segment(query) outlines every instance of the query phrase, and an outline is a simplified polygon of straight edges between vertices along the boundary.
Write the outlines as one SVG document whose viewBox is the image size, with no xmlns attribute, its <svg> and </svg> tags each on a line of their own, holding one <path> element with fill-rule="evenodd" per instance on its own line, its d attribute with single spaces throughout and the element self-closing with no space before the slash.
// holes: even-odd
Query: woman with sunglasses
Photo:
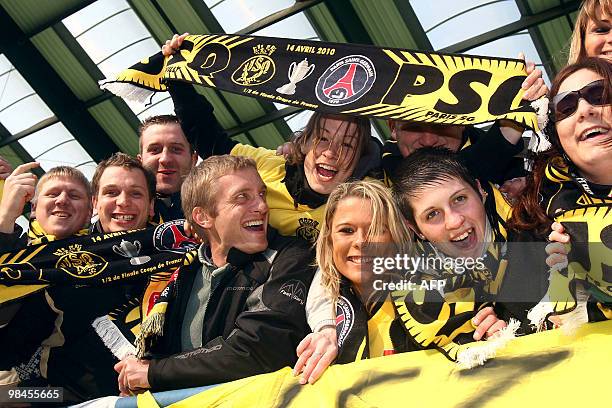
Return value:
<svg viewBox="0 0 612 408">
<path fill-rule="evenodd" d="M 612 86 L 612 63 L 603 58 L 588 57 L 562 69 L 553 82 L 550 98 L 549 122 L 546 132 L 553 147 L 535 158 L 532 177 L 528 180 L 527 192 L 518 200 L 509 226 L 520 231 L 532 231 L 541 238 L 545 237 L 553 221 L 562 222 L 570 234 L 573 251 L 569 254 L 570 262 L 569 268 L 551 271 L 548 299 L 555 306 L 546 313 L 559 313 L 574 309 L 572 321 L 581 322 L 612 318 L 612 279 L 606 271 L 610 268 L 610 259 L 606 255 L 606 249 L 612 248 L 612 236 L 609 232 L 612 219 L 612 112 L 611 104 Z"/>
<path fill-rule="evenodd" d="M 612 62 L 612 0 L 584 0 L 577 18 L 571 40 L 569 53 L 568 64 L 573 64 L 587 57 L 598 57 L 605 58 Z"/>
</svg>

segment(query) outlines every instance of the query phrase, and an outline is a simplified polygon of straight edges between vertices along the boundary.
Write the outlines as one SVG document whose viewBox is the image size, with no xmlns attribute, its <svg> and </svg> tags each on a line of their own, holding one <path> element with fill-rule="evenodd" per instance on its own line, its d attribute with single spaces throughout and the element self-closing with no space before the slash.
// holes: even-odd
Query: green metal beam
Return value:
<svg viewBox="0 0 612 408">
<path fill-rule="evenodd" d="M 433 50 L 433 47 L 421 24 L 421 23 L 409 2 L 404 0 L 393 0 L 396 7 L 405 24 L 409 29 L 419 50 Z"/>
<path fill-rule="evenodd" d="M 11 148 L 23 163 L 31 162 L 35 160 L 33 158 L 19 143 L 15 143 L 10 146 Z M 0 147 L 6 145 L 5 141 L 11 137 L 12 137 L 11 133 L 0 123 Z M 38 176 L 42 176 L 45 172 L 40 168 L 36 168 L 31 171 Z"/>
<path fill-rule="evenodd" d="M 61 13 L 56 14 L 47 16 L 45 19 L 37 23 L 37 25 L 30 29 L 26 32 L 23 32 L 23 39 L 29 38 L 34 36 L 38 34 L 60 22 L 64 19 L 88 6 L 95 2 L 97 0 L 79 0 L 74 6 L 61 10 Z"/>
<path fill-rule="evenodd" d="M 8 135 L 3 134 L 2 138 L 0 140 L 0 147 L 5 147 L 3 146 L 9 145 L 21 139 L 55 124 L 59 122 L 59 119 L 55 116 L 51 117 L 43 120 L 24 130 L 13 135 L 12 136 L 9 132 Z"/>
<path fill-rule="evenodd" d="M 276 110 L 253 120 L 245 123 L 233 128 L 227 130 L 228 136 L 231 137 L 243 133 L 247 130 L 257 128 L 273 122 L 284 118 L 291 115 L 296 114 L 304 110 L 296 107 L 286 107 L 279 110 Z"/>
<path fill-rule="evenodd" d="M 529 34 L 540 57 L 543 66 L 549 78 L 553 78 L 556 74 L 554 66 L 552 62 L 552 56 L 542 37 L 539 27 L 535 26 L 528 29 Z M 530 6 L 526 0 L 515 0 L 521 16 L 530 16 L 534 14 Z"/>
<path fill-rule="evenodd" d="M 259 20 L 248 26 L 236 32 L 236 34 L 244 34 L 242 35 L 250 34 L 263 29 L 298 13 L 306 10 L 322 2 L 324 0 L 303 0 L 295 3 L 294 5 L 282 10 L 276 12 Z"/>
<path fill-rule="evenodd" d="M 63 81 L 30 41 L 24 41 L 25 35 L 4 9 L 0 9 L 0 52 L 4 53 L 14 66 L 54 113 L 63 123 L 85 150 L 94 160 L 99 161 L 119 150 L 100 126 L 89 113 L 84 105 Z"/>
<path fill-rule="evenodd" d="M 509 36 L 523 30 L 531 28 L 543 23 L 550 21 L 568 14 L 578 9 L 580 2 L 579 0 L 571 0 L 567 2 L 551 9 L 528 16 L 524 16 L 519 20 L 458 43 L 452 45 L 439 50 L 439 51 L 449 53 L 461 53 L 493 41 Z"/>
<path fill-rule="evenodd" d="M 326 0 L 325 4 L 329 10 L 337 24 L 349 43 L 364 44 L 374 44 L 370 36 L 351 3 L 348 1 Z"/>
</svg>

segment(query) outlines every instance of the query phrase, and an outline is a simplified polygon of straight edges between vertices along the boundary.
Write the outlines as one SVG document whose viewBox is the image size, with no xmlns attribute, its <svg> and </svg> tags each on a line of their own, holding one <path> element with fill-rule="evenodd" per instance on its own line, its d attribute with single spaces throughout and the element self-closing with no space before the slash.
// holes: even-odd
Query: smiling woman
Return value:
<svg viewBox="0 0 612 408">
<path fill-rule="evenodd" d="M 577 305 L 569 299 L 582 302 L 588 300 L 584 308 L 576 307 L 576 321 L 609 319 L 612 315 L 612 283 L 606 271 L 610 262 L 604 249 L 612 247 L 609 216 L 612 205 L 612 63 L 603 58 L 586 58 L 565 68 L 555 78 L 551 91 L 552 103 L 546 133 L 553 146 L 534 160 L 533 175 L 529 179 L 525 195 L 520 198 L 514 210 L 510 225 L 516 230 L 523 231 L 535 230 L 542 236 L 546 236 L 553 221 L 561 222 L 569 233 L 574 251 L 570 252 L 569 266 L 563 272 L 552 270 L 550 288 L 556 293 L 550 293 L 547 302 L 562 302 L 554 311 L 562 314 Z M 586 295 L 578 294 L 585 284 L 590 289 Z"/>
<path fill-rule="evenodd" d="M 583 3 L 576 21 L 575 27 L 572 35 L 568 63 L 573 64 L 587 57 L 601 57 L 612 61 L 612 0 L 585 0 Z"/>
</svg>

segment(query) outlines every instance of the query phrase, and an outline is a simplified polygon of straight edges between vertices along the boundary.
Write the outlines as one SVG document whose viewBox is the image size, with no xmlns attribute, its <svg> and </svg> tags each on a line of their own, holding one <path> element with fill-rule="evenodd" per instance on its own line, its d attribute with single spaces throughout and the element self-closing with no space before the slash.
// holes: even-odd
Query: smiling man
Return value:
<svg viewBox="0 0 612 408">
<path fill-rule="evenodd" d="M 91 190 L 89 182 L 79 170 L 71 167 L 61 166 L 50 169 L 37 183 L 37 177 L 29 171 L 40 166 L 38 162 L 20 164 L 6 179 L 4 194 L 0 203 L 0 252 L 7 252 L 32 244 L 86 234 L 92 210 L 91 203 Z M 36 384 L 47 363 L 36 351 L 42 341 L 51 335 L 56 314 L 51 300 L 43 285 L 22 286 L 18 293 L 23 299 L 15 299 L 0 306 L 0 347 L 3 351 L 0 361 L 0 384 L 13 383 Z M 22 230 L 15 222 L 22 213 L 26 203 L 32 199 L 32 219 L 27 234 L 22 234 Z M 11 368 L 17 366 L 17 372 Z"/>
<path fill-rule="evenodd" d="M 156 176 L 156 193 L 154 205 L 154 218 L 155 224 L 183 217 L 180 199 L 180 191 L 184 178 L 197 161 L 197 155 L 187 140 L 175 115 L 159 115 L 148 118 L 141 124 L 139 129 L 140 141 L 138 158 L 146 169 Z"/>
<path fill-rule="evenodd" d="M 139 309 L 149 277 L 143 276 L 118 285 L 85 287 L 52 286 L 49 290 L 56 309 L 62 311 L 61 331 L 62 335 L 61 342 L 50 349 L 46 377 L 50 384 L 63 387 L 66 401 L 80 401 L 115 393 L 117 377 L 113 367 L 117 360 L 107 346 L 113 343 L 107 338 L 116 335 L 109 329 L 106 339 L 101 339 L 91 323 L 100 316 L 112 315 L 115 326 L 124 328 L 125 341 L 134 342 L 133 336 L 129 333 L 139 321 Z M 101 232 L 107 233 L 145 228 L 153 211 L 153 202 L 155 191 L 155 178 L 137 159 L 123 153 L 117 153 L 99 163 L 92 179 L 93 205 L 99 218 L 92 227 L 92 233 Z"/>
<path fill-rule="evenodd" d="M 268 226 L 268 206 L 266 202 L 266 187 L 258 173 L 254 161 L 244 156 L 211 156 L 191 171 L 182 186 L 182 202 L 186 218 L 205 243 L 200 246 L 197 260 L 179 271 L 173 295 L 168 301 L 162 336 L 153 337 L 148 352 L 152 359 L 142 361 L 130 356 L 114 366 L 119 375 L 119 388 L 123 394 L 146 389 L 160 390 L 175 389 L 219 383 L 279 369 L 296 362 L 295 349 L 309 330 L 304 311 L 307 292 L 313 275 L 312 252 L 305 242 L 292 237 L 284 237 Z"/>
<path fill-rule="evenodd" d="M 108 159 L 101 162 L 96 169 L 92 180 L 93 198 L 93 205 L 99 217 L 97 229 L 103 232 L 110 232 L 132 230 L 146 227 L 150 216 L 153 216 L 153 203 L 155 191 L 155 181 L 151 173 L 144 168 L 138 161 L 123 153 L 116 153 Z"/>
</svg>

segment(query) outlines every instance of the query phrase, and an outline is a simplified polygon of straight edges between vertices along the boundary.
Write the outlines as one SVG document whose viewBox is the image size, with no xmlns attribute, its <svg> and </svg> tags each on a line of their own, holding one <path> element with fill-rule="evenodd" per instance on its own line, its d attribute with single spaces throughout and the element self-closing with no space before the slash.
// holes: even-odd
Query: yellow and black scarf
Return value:
<svg viewBox="0 0 612 408">
<path fill-rule="evenodd" d="M 182 233 L 182 221 L 172 221 L 155 227 L 135 231 L 85 235 L 54 241 L 54 237 L 42 234 L 42 230 L 34 223 L 30 233 L 36 243 L 12 252 L 0 254 L 0 284 L 10 287 L 16 285 L 110 285 L 157 273 L 172 270 L 182 264 L 187 251 L 195 247 L 194 242 Z M 9 300 L 3 290 L 0 294 L 0 303 Z"/>
<path fill-rule="evenodd" d="M 165 81 L 181 81 L 201 85 L 269 101 L 332 114 L 346 114 L 391 119 L 459 125 L 469 125 L 502 119 L 509 119 L 533 129 L 538 130 L 537 118 L 533 107 L 521 103 L 523 93 L 521 85 L 526 76 L 524 61 L 512 59 L 449 54 L 351 44 L 327 43 L 315 41 L 235 35 L 191 35 L 186 37 L 179 51 L 167 59 L 160 53 L 145 59 L 120 73 L 116 78 L 101 83 L 101 87 L 125 98 L 144 102 L 155 92 L 167 90 Z"/>
<path fill-rule="evenodd" d="M 541 189 L 542 205 L 548 215 L 556 221 L 562 223 L 571 238 L 571 247 L 568 257 L 568 267 L 552 270 L 550 276 L 550 286 L 544 301 L 549 302 L 549 314 L 561 315 L 574 311 L 580 302 L 588 301 L 586 314 L 589 321 L 597 320 L 612 319 L 612 187 L 595 185 L 589 182 L 561 157 L 555 157 L 548 162 L 545 171 L 545 177 Z"/>
<path fill-rule="evenodd" d="M 2 303 L 21 298 L 28 295 L 43 289 L 48 286 L 47 284 L 31 285 L 21 285 L 17 284 L 9 286 L 0 285 L 0 303 Z M 48 243 L 56 240 L 55 236 L 45 233 L 38 221 L 34 219 L 29 224 L 29 228 L 27 233 L 28 239 L 28 245 L 34 245 Z M 78 237 L 86 235 L 89 233 L 89 229 L 85 228 L 73 234 L 74 237 Z M 15 258 L 11 259 L 0 254 L 0 263 L 13 261 Z M 30 260 L 29 256 L 21 256 L 16 259 L 20 259 L 22 263 Z M 5 272 L 4 267 L 0 265 L 0 271 Z"/>
<path fill-rule="evenodd" d="M 457 361 L 460 353 L 468 348 L 465 344 L 473 342 L 474 327 L 472 319 L 482 308 L 493 305 L 505 276 L 507 264 L 505 257 L 507 249 L 507 234 L 504 221 L 509 217 L 510 207 L 501 194 L 492 185 L 482 185 L 488 193 L 485 203 L 488 243 L 483 259 L 483 264 L 472 268 L 467 268 L 459 274 L 454 262 L 440 253 L 430 242 L 418 242 L 420 259 L 432 258 L 441 261 L 434 265 L 443 264 L 443 268 L 421 270 L 411 276 L 410 280 L 414 285 L 414 290 L 399 290 L 391 293 L 398 314 L 409 336 L 423 348 L 436 348 L 451 360 Z M 443 288 L 431 286 L 432 281 L 444 281 Z"/>
</svg>

